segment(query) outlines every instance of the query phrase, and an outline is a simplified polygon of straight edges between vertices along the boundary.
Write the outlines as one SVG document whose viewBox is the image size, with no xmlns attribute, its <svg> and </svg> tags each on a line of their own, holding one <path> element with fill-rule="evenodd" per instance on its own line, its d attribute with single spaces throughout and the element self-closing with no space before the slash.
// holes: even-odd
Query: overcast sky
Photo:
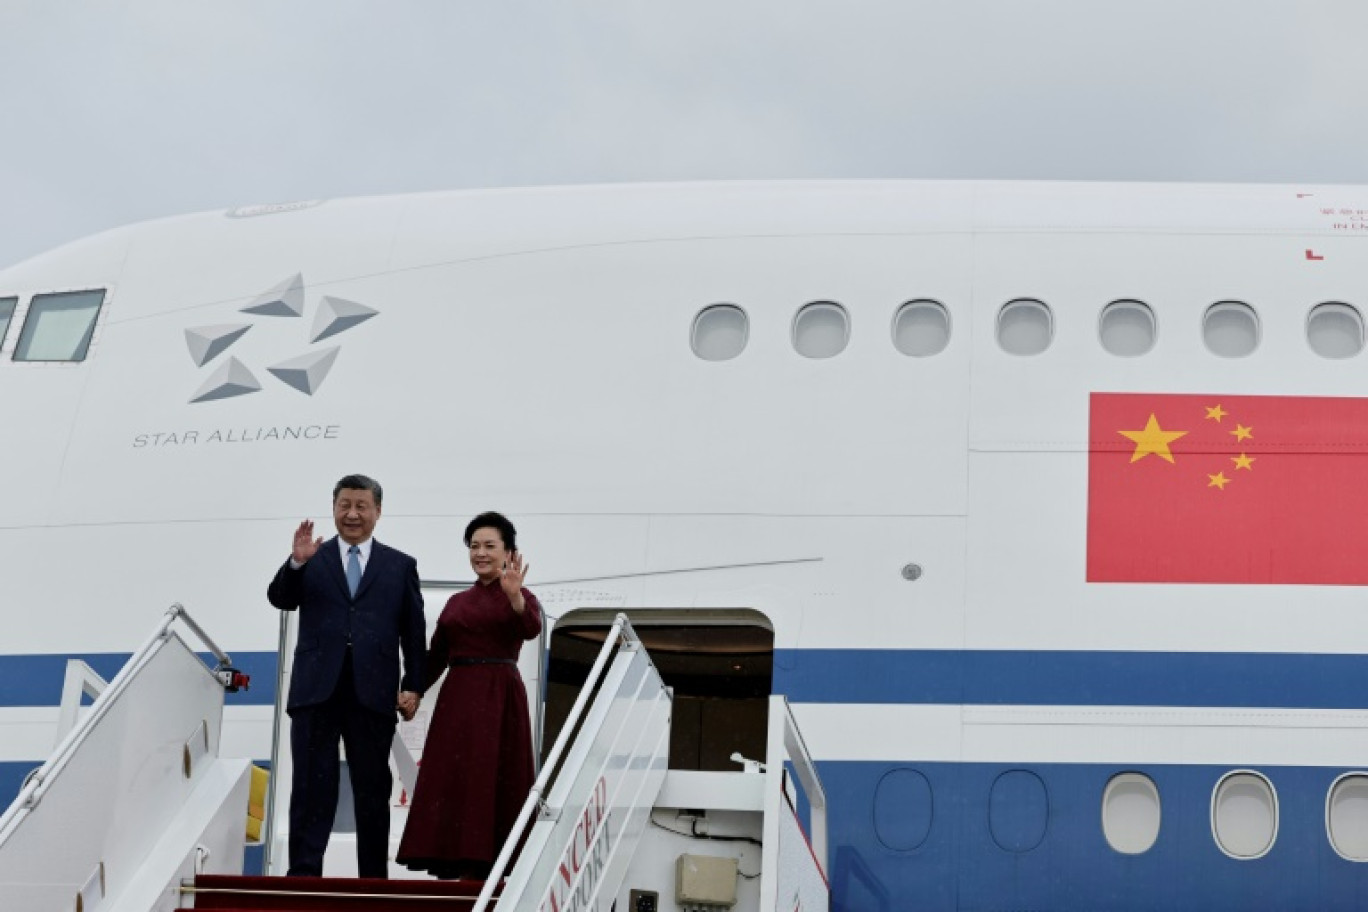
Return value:
<svg viewBox="0 0 1368 912">
<path fill-rule="evenodd" d="M 614 181 L 793 178 L 961 178 L 1368 183 L 1368 3 L 1363 0 L 870 0 L 690 0 L 686 2 L 465 2 L 461 0 L 0 0 L 0 267 L 92 232 L 145 218 L 256 203 L 454 188 Z"/>
</svg>

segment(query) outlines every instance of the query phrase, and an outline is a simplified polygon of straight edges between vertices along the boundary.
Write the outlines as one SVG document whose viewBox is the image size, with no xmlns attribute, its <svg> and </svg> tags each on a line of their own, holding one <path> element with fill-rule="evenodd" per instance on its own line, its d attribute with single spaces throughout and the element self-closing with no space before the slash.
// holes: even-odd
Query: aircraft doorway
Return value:
<svg viewBox="0 0 1368 912">
<path fill-rule="evenodd" d="M 773 677 L 773 630 L 764 616 L 755 610 L 628 610 L 626 613 L 665 683 L 674 690 L 669 769 L 737 772 L 739 765 L 730 759 L 734 751 L 751 760 L 765 759 L 769 700 Z M 542 760 L 555 741 L 617 612 L 586 610 L 567 613 L 557 623 L 549 642 Z"/>
</svg>

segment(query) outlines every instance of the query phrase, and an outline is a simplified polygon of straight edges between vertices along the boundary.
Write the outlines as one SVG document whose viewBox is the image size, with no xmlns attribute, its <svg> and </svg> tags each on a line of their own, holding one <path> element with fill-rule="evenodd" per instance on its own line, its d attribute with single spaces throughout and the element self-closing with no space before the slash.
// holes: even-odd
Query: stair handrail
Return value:
<svg viewBox="0 0 1368 912">
<path fill-rule="evenodd" d="M 205 632 L 180 603 L 175 603 L 167 609 L 151 635 L 132 655 L 108 686 L 95 700 L 85 718 L 69 732 L 46 762 L 27 779 L 19 794 L 0 818 L 0 846 L 16 829 L 18 823 L 38 806 L 52 781 L 66 766 L 75 752 L 109 711 L 113 704 L 171 634 L 171 627 L 178 620 L 182 621 L 214 655 L 221 667 L 231 666 L 231 659 Z"/>
<path fill-rule="evenodd" d="M 780 816 L 787 799 L 784 795 L 786 770 L 790 764 L 808 802 L 810 833 L 805 834 L 814 860 L 823 879 L 829 882 L 827 817 L 828 799 L 814 761 L 785 695 L 773 694 L 769 699 L 769 728 L 767 736 L 766 764 L 768 768 L 764 802 L 761 870 L 766 873 L 760 884 L 760 909 L 779 909 L 780 835 Z"/>
<path fill-rule="evenodd" d="M 516 847 L 534 812 L 541 807 L 550 782 L 596 687 L 604 675 L 610 658 L 620 638 L 623 644 L 640 642 L 625 613 L 619 613 L 610 628 L 604 642 L 544 764 L 497 857 L 471 911 L 485 912 Z"/>
</svg>

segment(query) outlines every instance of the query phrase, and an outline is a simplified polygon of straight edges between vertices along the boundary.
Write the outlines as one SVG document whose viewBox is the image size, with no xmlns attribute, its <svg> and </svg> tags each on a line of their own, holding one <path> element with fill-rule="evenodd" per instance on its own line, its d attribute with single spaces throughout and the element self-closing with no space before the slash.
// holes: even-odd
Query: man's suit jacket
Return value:
<svg viewBox="0 0 1368 912">
<path fill-rule="evenodd" d="M 297 570 L 286 560 L 267 589 L 270 603 L 281 610 L 299 610 L 299 624 L 287 710 L 291 711 L 327 701 L 338 683 L 350 632 L 356 693 L 361 704 L 378 713 L 394 714 L 399 691 L 418 691 L 422 683 L 426 633 L 422 599 L 415 559 L 375 540 L 354 599 L 349 591 L 336 537 L 323 543 L 313 557 Z M 403 652 L 403 675 L 400 679 L 399 651 Z"/>
</svg>

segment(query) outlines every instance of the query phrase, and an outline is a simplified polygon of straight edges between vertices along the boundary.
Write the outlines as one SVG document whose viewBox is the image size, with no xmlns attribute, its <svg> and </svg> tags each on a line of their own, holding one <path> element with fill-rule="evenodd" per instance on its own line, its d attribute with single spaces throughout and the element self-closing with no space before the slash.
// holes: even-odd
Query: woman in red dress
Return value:
<svg viewBox="0 0 1368 912">
<path fill-rule="evenodd" d="M 447 670 L 430 724 L 411 807 L 396 861 L 414 870 L 425 870 L 440 878 L 485 879 L 535 780 L 527 696 L 516 663 L 523 642 L 539 636 L 543 616 L 536 597 L 522 585 L 529 567 L 516 549 L 516 529 L 503 515 L 491 512 L 478 515 L 468 525 L 463 535 L 477 580 L 470 590 L 453 595 L 441 613 L 427 653 L 423 693 Z"/>
</svg>

